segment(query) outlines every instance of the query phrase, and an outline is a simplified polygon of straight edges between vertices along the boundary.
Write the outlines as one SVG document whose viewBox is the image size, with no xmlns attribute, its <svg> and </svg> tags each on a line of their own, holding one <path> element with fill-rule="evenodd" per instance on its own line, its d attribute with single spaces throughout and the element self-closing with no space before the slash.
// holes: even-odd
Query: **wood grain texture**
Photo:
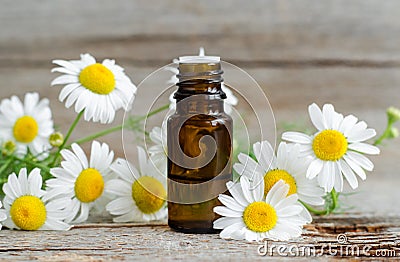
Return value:
<svg viewBox="0 0 400 262">
<path fill-rule="evenodd" d="M 5 0 L 0 11 L 0 57 L 3 59 L 12 57 L 21 59 L 26 56 L 40 58 L 47 53 L 51 57 L 62 55 L 69 57 L 76 56 L 76 52 L 92 51 L 99 56 L 109 56 L 156 64 L 160 61 L 164 63 L 174 57 L 184 54 L 191 54 L 201 45 L 205 46 L 210 54 L 219 54 L 226 60 L 239 63 L 243 61 L 253 64 L 278 66 L 286 63 L 296 66 L 345 65 L 398 66 L 400 59 L 400 21 L 398 17 L 400 3 L 395 0 L 382 1 L 366 0 L 349 1 L 337 0 L 330 1 L 304 0 L 289 1 L 269 0 L 257 0 L 245 5 L 242 1 L 201 1 L 188 3 L 186 0 L 150 1 L 139 0 L 135 1 L 117 0 L 111 2 L 94 0 L 82 2 L 77 0 L 57 1 L 45 0 L 37 4 L 28 0 L 20 1 L 18 5 L 10 0 Z"/>
<path fill-rule="evenodd" d="M 277 250 L 271 249 L 267 256 L 260 256 L 257 251 L 260 243 L 248 243 L 244 241 L 222 240 L 215 234 L 184 234 L 171 231 L 164 223 L 155 222 L 151 224 L 95 224 L 79 225 L 67 232 L 46 232 L 0 231 L 0 259 L 11 260 L 75 261 L 80 260 L 88 261 L 119 260 L 129 260 L 175 261 L 188 259 L 205 261 L 226 260 L 238 261 L 245 259 L 254 261 L 279 258 L 288 259 L 291 253 L 287 250 L 280 255 Z M 391 216 L 379 217 L 364 214 L 349 216 L 331 216 L 323 218 L 316 218 L 313 224 L 306 226 L 302 237 L 289 242 L 268 241 L 268 245 L 304 248 L 314 247 L 317 255 L 323 260 L 332 259 L 334 254 L 340 257 L 351 257 L 350 251 L 345 251 L 350 247 L 359 249 L 362 257 L 375 259 L 384 250 L 393 257 L 400 257 L 400 218 Z M 348 242 L 341 244 L 337 242 L 337 234 L 344 232 Z M 361 252 L 365 246 L 369 246 L 368 254 Z M 299 257 L 308 262 L 310 258 Z M 326 247 L 331 246 L 331 251 Z"/>
</svg>

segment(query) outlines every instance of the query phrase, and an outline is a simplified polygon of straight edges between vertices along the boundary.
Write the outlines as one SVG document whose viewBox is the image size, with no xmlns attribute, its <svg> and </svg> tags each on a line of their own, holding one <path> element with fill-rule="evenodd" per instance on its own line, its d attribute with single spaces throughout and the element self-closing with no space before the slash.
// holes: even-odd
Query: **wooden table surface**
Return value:
<svg viewBox="0 0 400 262">
<path fill-rule="evenodd" d="M 339 111 L 345 114 L 354 114 L 381 133 L 384 128 L 386 108 L 391 105 L 400 106 L 400 2 L 395 0 L 319 1 L 298 0 L 294 1 L 255 0 L 250 3 L 239 1 L 200 1 L 168 0 L 162 1 L 96 0 L 82 1 L 18 1 L 4 0 L 0 9 L 0 98 L 15 94 L 21 96 L 28 91 L 37 91 L 42 95 L 50 98 L 55 122 L 64 133 L 76 114 L 57 100 L 60 88 L 48 85 L 56 75 L 50 73 L 52 58 L 77 59 L 80 53 L 89 52 L 100 59 L 115 58 L 137 84 L 153 71 L 181 55 L 195 54 L 200 46 L 204 46 L 208 54 L 215 55 L 242 68 L 255 78 L 269 98 L 280 131 L 288 122 L 294 122 L 298 128 L 308 125 L 307 106 L 314 101 L 321 105 L 326 102 L 333 103 Z M 221 240 L 215 235 L 184 235 L 172 232 L 164 225 L 124 225 L 98 224 L 78 227 L 68 232 L 28 232 L 0 231 L 0 259 L 78 260 L 150 258 L 155 260 L 198 259 L 215 259 L 214 253 L 224 259 L 259 258 L 256 244 Z M 350 227 L 345 227 L 351 240 L 364 240 L 378 247 L 387 247 L 399 251 L 400 183 L 399 163 L 400 155 L 400 139 L 382 145 L 382 155 L 371 158 L 375 164 L 375 169 L 359 187 L 357 193 L 346 200 L 346 214 L 320 219 L 306 229 L 304 237 L 295 243 L 324 243 L 335 239 L 337 228 L 350 223 L 360 233 L 352 233 Z M 139 90 L 135 106 L 138 112 L 154 99 L 150 90 Z M 101 125 L 81 122 L 72 139 L 105 128 Z M 121 134 L 116 133 L 101 139 L 112 144 L 117 156 L 123 157 Z M 125 145 L 129 154 L 135 155 L 135 144 Z M 375 232 L 368 232 L 368 226 L 381 225 Z M 123 115 L 120 111 L 114 124 L 121 123 Z M 247 112 L 242 99 L 237 109 Z M 332 228 L 318 226 L 322 220 Z M 257 99 L 254 106 L 263 104 Z"/>
<path fill-rule="evenodd" d="M 70 261 L 81 260 L 88 261 L 111 260 L 138 260 L 169 261 L 184 260 L 201 261 L 230 260 L 239 261 L 244 259 L 254 261 L 279 258 L 284 259 L 296 257 L 301 260 L 308 261 L 316 259 L 351 258 L 357 254 L 365 260 L 394 259 L 400 257 L 400 217 L 393 216 L 378 217 L 374 215 L 360 214 L 344 215 L 335 215 L 322 218 L 316 218 L 312 224 L 305 227 L 303 235 L 299 238 L 288 242 L 272 241 L 260 243 L 219 239 L 218 234 L 186 234 L 174 232 L 164 223 L 154 222 L 150 224 L 139 224 L 89 223 L 77 226 L 69 231 L 63 232 L 47 232 L 1 231 L 0 255 L 3 260 L 19 260 Z M 337 242 L 344 237 L 345 241 Z"/>
</svg>

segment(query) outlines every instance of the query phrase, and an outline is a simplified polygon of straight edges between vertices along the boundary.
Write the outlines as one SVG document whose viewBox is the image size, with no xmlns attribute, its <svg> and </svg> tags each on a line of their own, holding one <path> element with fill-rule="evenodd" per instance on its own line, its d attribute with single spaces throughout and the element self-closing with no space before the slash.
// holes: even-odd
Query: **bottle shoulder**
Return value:
<svg viewBox="0 0 400 262">
<path fill-rule="evenodd" d="M 175 112 L 175 113 L 169 116 L 167 120 L 167 122 L 175 121 L 176 120 L 189 119 L 193 121 L 197 121 L 214 120 L 218 119 L 227 121 L 232 122 L 232 117 L 228 114 L 224 112 L 221 112 L 213 114 L 201 114 L 203 113 L 195 114 L 179 114 Z"/>
</svg>

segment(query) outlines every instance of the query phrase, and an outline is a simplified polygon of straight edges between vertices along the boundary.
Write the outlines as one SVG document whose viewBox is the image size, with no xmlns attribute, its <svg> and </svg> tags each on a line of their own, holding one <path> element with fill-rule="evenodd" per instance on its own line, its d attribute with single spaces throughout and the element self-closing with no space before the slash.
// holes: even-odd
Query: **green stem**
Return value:
<svg viewBox="0 0 400 262">
<path fill-rule="evenodd" d="M 332 204 L 329 209 L 329 213 L 331 213 L 335 210 L 338 205 L 338 196 L 337 192 L 333 189 L 331 192 L 332 202 Z"/>
<path fill-rule="evenodd" d="M 316 215 L 326 215 L 327 213 L 327 209 L 321 210 L 314 209 L 314 208 L 307 204 L 301 201 L 301 202 L 307 209 L 307 210 Z"/>
<path fill-rule="evenodd" d="M 41 169 L 48 173 L 50 173 L 50 168 L 46 165 L 44 165 L 40 163 L 26 159 L 22 159 L 15 156 L 13 158 L 18 161 L 32 165 Z"/>
<path fill-rule="evenodd" d="M 83 138 L 79 139 L 78 139 L 73 143 L 81 144 L 95 139 L 99 137 L 101 137 L 114 132 L 122 129 L 123 125 L 117 125 L 119 126 L 112 127 L 107 129 L 93 134 Z M 70 147 L 70 146 L 71 145 L 67 146 Z"/>
<path fill-rule="evenodd" d="M 82 116 L 84 112 L 84 110 L 82 110 L 77 116 L 72 124 L 69 129 L 67 133 L 63 142 L 58 149 L 51 164 L 51 166 L 54 166 L 59 156 L 61 151 L 64 147 L 70 137 L 72 133 Z"/>
<path fill-rule="evenodd" d="M 390 131 L 392 127 L 392 124 L 389 120 L 387 126 L 385 130 L 382 134 L 374 143 L 375 146 L 381 144 L 383 140 L 389 136 L 390 135 Z"/>
<path fill-rule="evenodd" d="M 8 167 L 12 162 L 13 161 L 13 157 L 10 157 L 0 168 L 0 175 L 2 175 L 2 174 Z"/>
<path fill-rule="evenodd" d="M 326 207 L 327 208 L 323 210 L 319 210 L 315 209 L 309 205 L 301 201 L 301 202 L 307 209 L 307 210 L 316 215 L 326 215 L 332 213 L 336 208 L 338 204 L 338 196 L 337 192 L 333 189 L 330 193 L 332 198 L 332 202 L 331 202 L 330 206 Z"/>
<path fill-rule="evenodd" d="M 112 127 L 90 135 L 80 139 L 76 140 L 75 143 L 80 144 L 87 142 L 106 135 L 123 129 L 124 125 L 117 125 L 119 126 Z M 146 115 L 133 119 L 129 122 L 129 125 L 136 124 L 152 116 L 169 108 L 169 105 L 167 104 L 150 112 Z"/>
</svg>

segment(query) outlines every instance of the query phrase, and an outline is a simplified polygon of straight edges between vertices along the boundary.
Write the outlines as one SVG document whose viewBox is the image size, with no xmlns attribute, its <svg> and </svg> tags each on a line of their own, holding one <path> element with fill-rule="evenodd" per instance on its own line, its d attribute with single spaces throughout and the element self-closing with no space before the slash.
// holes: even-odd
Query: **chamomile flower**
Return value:
<svg viewBox="0 0 400 262">
<path fill-rule="evenodd" d="M 379 154 L 380 150 L 374 146 L 363 142 L 376 135 L 376 130 L 367 127 L 367 124 L 363 121 L 358 122 L 358 119 L 352 115 L 344 116 L 334 111 L 334 107 L 330 104 L 325 104 L 322 110 L 315 104 L 309 105 L 309 112 L 311 120 L 318 132 L 311 136 L 297 132 L 286 132 L 282 135 L 282 139 L 300 144 L 301 146 L 301 153 L 312 157 L 312 161 L 307 170 L 306 176 L 311 179 L 317 176 L 319 185 L 324 188 L 326 192 L 330 192 L 333 188 L 340 193 L 343 189 L 343 175 L 353 189 L 358 187 L 357 175 L 363 180 L 367 179 L 364 169 L 368 171 L 372 171 L 374 166 L 372 162 L 362 154 Z"/>
<path fill-rule="evenodd" d="M 2 229 L 2 222 L 6 220 L 7 219 L 7 215 L 6 210 L 2 209 L 0 209 L 0 230 Z M 0 200 L 0 208 L 2 207 L 2 204 Z"/>
<path fill-rule="evenodd" d="M 87 220 L 90 210 L 94 207 L 100 212 L 111 197 L 104 192 L 104 186 L 108 179 L 112 178 L 112 173 L 110 167 L 114 157 L 114 152 L 110 150 L 108 145 L 104 143 L 102 144 L 94 140 L 91 148 L 90 163 L 80 145 L 75 144 L 71 145 L 72 151 L 65 149 L 60 152 L 65 160 L 61 162 L 61 167 L 52 168 L 50 172 L 55 178 L 46 181 L 48 192 L 50 198 L 62 195 L 72 199 L 71 207 L 71 211 L 66 218 L 66 222 L 76 223 L 80 223 Z"/>
<path fill-rule="evenodd" d="M 106 184 L 106 189 L 110 194 L 114 194 L 118 197 L 109 203 L 106 208 L 112 215 L 116 215 L 113 222 L 131 222 L 159 220 L 166 218 L 167 213 L 166 202 L 166 181 L 165 177 L 158 175 L 158 171 L 154 169 L 154 166 L 148 161 L 144 148 L 138 147 L 139 171 L 127 161 L 123 159 L 118 159 L 112 164 L 111 168 L 119 177 L 111 180 Z"/>
<path fill-rule="evenodd" d="M 214 229 L 223 229 L 220 233 L 220 238 L 253 241 L 260 241 L 264 239 L 279 240 L 287 240 L 300 236 L 302 232 L 302 228 L 306 222 L 301 215 L 303 209 L 302 205 L 298 202 L 297 194 L 292 194 L 287 197 L 290 186 L 281 180 L 274 184 L 266 196 L 264 196 L 264 184 L 261 177 L 257 174 L 252 182 L 245 176 L 240 176 L 240 183 L 227 182 L 227 187 L 232 196 L 224 195 L 220 194 L 218 198 L 224 206 L 218 206 L 214 208 L 214 212 L 224 217 L 214 220 Z"/>
<path fill-rule="evenodd" d="M 167 170 L 167 148 L 166 150 L 167 142 L 167 137 L 166 124 L 165 126 L 163 122 L 163 127 L 154 127 L 151 131 L 149 135 L 150 139 L 153 143 L 154 145 L 150 146 L 148 150 L 150 155 L 150 159 L 157 168 L 164 174 L 166 174 Z"/>
<path fill-rule="evenodd" d="M 59 99 L 62 103 L 66 99 L 66 104 L 67 109 L 75 103 L 75 111 L 78 113 L 84 110 L 84 119 L 87 121 L 93 120 L 93 122 L 110 123 L 114 120 L 115 112 L 122 108 L 126 110 L 128 109 L 136 93 L 136 87 L 125 73 L 123 68 L 115 64 L 114 60 L 105 59 L 102 63 L 97 63 L 94 57 L 89 54 L 82 54 L 80 60 L 73 60 L 69 61 L 61 60 L 54 60 L 53 63 L 61 66 L 52 69 L 52 72 L 64 73 L 52 81 L 51 85 L 66 85 L 60 92 Z"/>
<path fill-rule="evenodd" d="M 3 185 L 3 191 L 5 195 L 3 202 L 7 214 L 7 218 L 3 223 L 3 225 L 11 229 L 34 230 L 67 230 L 71 227 L 67 223 L 63 222 L 69 212 L 70 203 L 70 199 L 63 197 L 53 199 L 49 199 L 47 193 L 41 189 L 42 185 L 42 177 L 38 168 L 33 169 L 28 176 L 26 168 L 22 168 L 17 178 L 15 172 L 8 177 L 8 182 Z"/>
<path fill-rule="evenodd" d="M 300 145 L 294 144 L 288 144 L 282 141 L 279 145 L 276 157 L 271 145 L 268 141 L 254 143 L 253 150 L 257 161 L 253 160 L 250 156 L 241 153 L 237 156 L 240 162 L 233 165 L 236 172 L 247 177 L 251 180 L 256 172 L 261 176 L 264 177 L 264 194 L 266 195 L 277 181 L 282 180 L 289 185 L 289 195 L 296 193 L 301 201 L 313 205 L 323 205 L 324 201 L 323 197 L 325 194 L 324 190 L 319 186 L 316 179 L 310 180 L 306 178 L 306 172 L 312 158 L 299 157 L 300 153 Z"/>
<path fill-rule="evenodd" d="M 10 145 L 15 144 L 15 154 L 21 157 L 26 155 L 29 149 L 30 153 L 40 160 L 46 159 L 51 146 L 49 142 L 49 137 L 54 131 L 51 111 L 49 107 L 49 100 L 45 98 L 39 101 L 39 97 L 38 93 L 26 93 L 23 104 L 17 96 L 13 96 L 9 99 L 2 100 L 0 107 L 0 138 L 5 145 Z"/>
<path fill-rule="evenodd" d="M 224 83 L 221 83 L 221 87 L 223 92 L 225 93 L 227 97 L 224 101 L 224 109 L 227 114 L 231 114 L 233 107 L 237 105 L 238 103 L 238 99 L 229 88 L 224 85 Z M 178 83 L 178 79 L 176 76 L 179 72 L 178 68 L 174 66 L 169 66 L 165 68 L 165 69 L 173 73 L 171 77 L 167 82 L 167 84 L 171 84 L 174 85 Z M 175 110 L 176 106 L 176 102 L 174 98 L 173 99 L 174 93 L 173 93 L 169 96 L 170 104 L 170 110 Z M 200 47 L 199 52 L 199 56 L 205 56 L 205 51 L 203 47 Z M 173 62 L 176 66 L 179 62 L 179 59 L 174 59 Z"/>
</svg>

